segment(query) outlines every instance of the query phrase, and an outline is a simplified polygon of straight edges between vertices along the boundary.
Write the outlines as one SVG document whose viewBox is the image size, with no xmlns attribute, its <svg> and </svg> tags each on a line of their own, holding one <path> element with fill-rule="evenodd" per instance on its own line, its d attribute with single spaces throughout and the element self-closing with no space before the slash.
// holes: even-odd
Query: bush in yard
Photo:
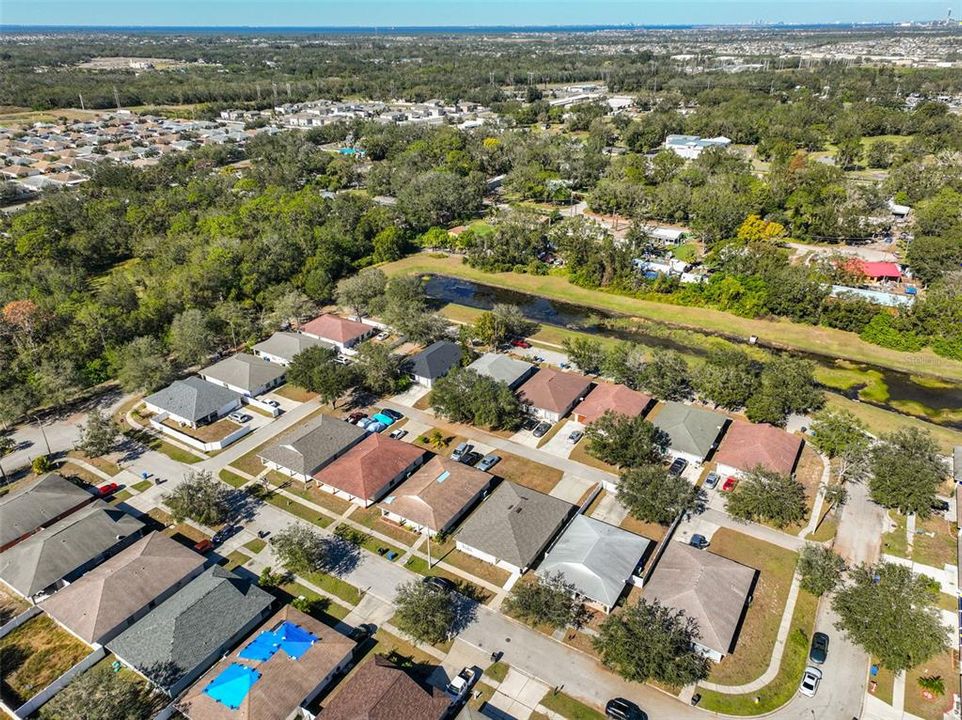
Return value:
<svg viewBox="0 0 962 720">
<path fill-rule="evenodd" d="M 436 381 L 433 386 L 431 396 L 431 404 L 437 414 L 452 421 L 468 423 L 479 426 L 497 429 L 513 429 L 519 426 L 524 416 L 524 406 L 507 384 L 479 374 L 469 369 L 456 369 Z"/>
<path fill-rule="evenodd" d="M 34 473 L 40 475 L 49 472 L 53 469 L 53 464 L 49 456 L 45 455 L 41 455 L 34 458 L 31 463 L 31 468 Z"/>
<path fill-rule="evenodd" d="M 798 569 L 801 576 L 801 587 L 816 596 L 821 596 L 835 589 L 839 582 L 846 567 L 844 560 L 831 549 L 820 545 L 809 544 L 804 547 L 799 556 Z"/>
<path fill-rule="evenodd" d="M 734 490 L 727 498 L 726 508 L 729 514 L 738 519 L 754 521 L 768 521 L 780 528 L 804 520 L 807 510 L 804 487 L 794 478 L 756 466 L 746 477 L 742 478 Z"/>
<path fill-rule="evenodd" d="M 435 644 L 443 642 L 449 637 L 456 615 L 452 594 L 440 590 L 416 580 L 412 580 L 399 586 L 395 601 L 396 612 L 393 619 L 395 625 L 410 636 L 420 641 Z"/>
<path fill-rule="evenodd" d="M 228 519 L 230 511 L 229 490 L 207 471 L 190 471 L 185 477 L 184 481 L 174 490 L 163 495 L 162 500 L 178 523 L 189 518 L 202 525 L 211 526 L 222 524 Z"/>
<path fill-rule="evenodd" d="M 532 623 L 548 625 L 554 628 L 561 628 L 571 625 L 578 625 L 583 622 L 585 611 L 583 603 L 576 598 L 573 584 L 566 581 L 563 573 L 557 572 L 543 577 L 539 575 L 531 581 L 520 581 L 515 584 L 510 595 L 505 602 L 505 609 L 512 615 Z"/>
<path fill-rule="evenodd" d="M 266 588 L 271 588 L 279 586 L 283 582 L 284 578 L 283 574 L 274 572 L 270 566 L 264 567 L 258 579 L 259 586 Z"/>
<path fill-rule="evenodd" d="M 882 436 L 879 443 L 872 448 L 870 455 L 870 491 L 872 500 L 887 508 L 895 508 L 906 514 L 914 513 L 923 518 L 929 516 L 939 486 L 948 474 L 938 444 L 928 431 L 913 427 L 906 427 Z"/>
</svg>

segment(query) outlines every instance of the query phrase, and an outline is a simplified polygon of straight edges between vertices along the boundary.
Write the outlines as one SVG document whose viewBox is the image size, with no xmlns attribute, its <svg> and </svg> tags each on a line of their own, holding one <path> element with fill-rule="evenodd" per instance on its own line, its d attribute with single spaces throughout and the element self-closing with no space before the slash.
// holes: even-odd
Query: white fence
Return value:
<svg viewBox="0 0 962 720">
<path fill-rule="evenodd" d="M 66 686 L 69 682 L 105 657 L 106 653 L 102 646 L 95 646 L 93 651 L 83 659 L 60 676 L 18 708 L 10 713 L 19 720 L 27 718 Z M 9 708 L 4 708 L 9 712 Z"/>
<path fill-rule="evenodd" d="M 163 421 L 168 417 L 168 413 L 161 413 L 150 418 L 150 424 L 156 430 L 171 437 L 180 442 L 205 452 L 221 450 L 253 431 L 249 425 L 242 425 L 236 430 L 217 441 L 209 442 L 204 442 L 167 425 Z"/>
<path fill-rule="evenodd" d="M 11 619 L 0 628 L 0 638 L 4 637 L 14 630 L 22 625 L 32 618 L 41 613 L 41 608 L 35 605 L 30 607 Z"/>
</svg>

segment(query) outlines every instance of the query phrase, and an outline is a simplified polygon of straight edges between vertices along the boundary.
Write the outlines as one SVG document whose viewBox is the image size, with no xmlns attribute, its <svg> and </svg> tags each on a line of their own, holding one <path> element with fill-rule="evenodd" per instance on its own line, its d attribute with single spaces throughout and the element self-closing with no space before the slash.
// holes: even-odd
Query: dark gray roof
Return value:
<svg viewBox="0 0 962 720">
<path fill-rule="evenodd" d="M 412 358 L 409 369 L 414 376 L 430 379 L 435 379 L 443 376 L 460 363 L 461 355 L 461 345 L 447 340 L 439 340 L 426 348 Z"/>
<path fill-rule="evenodd" d="M 299 353 L 311 347 L 319 346 L 333 349 L 333 345 L 316 338 L 301 333 L 289 332 L 276 332 L 268 339 L 253 346 L 254 351 L 272 355 L 283 359 L 289 362 Z"/>
<path fill-rule="evenodd" d="M 286 368 L 276 363 L 272 363 L 262 358 L 244 353 L 238 353 L 200 371 L 201 376 L 223 382 L 233 386 L 242 388 L 249 392 L 271 383 L 286 374 Z"/>
<path fill-rule="evenodd" d="M 109 643 L 109 649 L 141 672 L 162 688 L 169 689 L 262 614 L 272 604 L 273 596 L 256 586 L 255 580 L 243 579 L 222 567 L 214 566 L 203 573 Z"/>
<path fill-rule="evenodd" d="M 678 402 L 666 402 L 651 421 L 655 427 L 665 432 L 670 438 L 670 449 L 704 458 L 711 452 L 728 419 L 725 415 Z"/>
<path fill-rule="evenodd" d="M 572 504 L 505 480 L 468 518 L 456 540 L 521 568 L 528 567 L 538 554 L 552 538 L 574 508 Z"/>
<path fill-rule="evenodd" d="M 297 427 L 281 437 L 278 442 L 262 451 L 260 457 L 303 475 L 311 475 L 344 450 L 352 446 L 367 435 L 363 429 L 334 417 L 326 415 L 321 416 L 301 427 Z"/>
<path fill-rule="evenodd" d="M 32 532 L 73 508 L 92 499 L 93 494 L 55 473 L 51 473 L 41 477 L 35 482 L 21 491 L 13 493 L 0 499 L 0 546 L 4 546 L 25 534 Z"/>
<path fill-rule="evenodd" d="M 528 375 L 535 368 L 532 364 L 512 358 L 506 355 L 495 353 L 486 353 L 467 366 L 472 370 L 480 375 L 488 377 L 513 387 Z"/>
<path fill-rule="evenodd" d="M 140 532 L 144 527 L 143 523 L 132 516 L 99 500 L 95 501 L 0 554 L 0 579 L 25 597 L 33 596 L 60 580 L 116 545 L 124 538 Z"/>
<path fill-rule="evenodd" d="M 195 422 L 219 410 L 229 403 L 238 399 L 242 396 L 234 391 L 206 381 L 198 377 L 191 376 L 183 380 L 177 380 L 165 388 L 145 398 L 145 402 L 179 417 Z"/>
</svg>

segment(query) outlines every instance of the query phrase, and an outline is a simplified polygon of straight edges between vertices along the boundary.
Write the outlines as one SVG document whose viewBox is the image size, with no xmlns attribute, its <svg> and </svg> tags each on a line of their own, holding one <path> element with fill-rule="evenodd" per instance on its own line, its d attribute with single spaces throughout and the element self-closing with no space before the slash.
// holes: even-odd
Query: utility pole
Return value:
<svg viewBox="0 0 962 720">
<path fill-rule="evenodd" d="M 84 100 L 82 94 L 83 93 L 79 93 L 79 97 L 81 109 L 85 111 L 85 107 Z"/>
<path fill-rule="evenodd" d="M 116 85 L 114 85 L 113 88 L 113 92 L 116 105 L 118 112 L 121 108 L 118 91 Z"/>
<path fill-rule="evenodd" d="M 46 450 L 46 454 L 48 457 L 51 453 L 49 443 L 42 423 L 38 416 L 34 416 L 42 435 L 45 445 Z"/>
</svg>

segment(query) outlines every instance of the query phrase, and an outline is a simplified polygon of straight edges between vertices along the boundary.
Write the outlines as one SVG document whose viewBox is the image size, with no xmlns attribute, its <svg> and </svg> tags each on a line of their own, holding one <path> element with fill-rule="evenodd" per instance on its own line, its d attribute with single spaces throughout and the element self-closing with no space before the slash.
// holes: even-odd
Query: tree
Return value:
<svg viewBox="0 0 962 720">
<path fill-rule="evenodd" d="M 170 345 L 175 357 L 188 366 L 197 364 L 206 360 L 212 352 L 216 338 L 208 323 L 207 314 L 198 309 L 189 309 L 174 317 L 170 327 Z"/>
<path fill-rule="evenodd" d="M 320 570 L 325 566 L 328 556 L 328 548 L 324 538 L 317 532 L 300 524 L 291 524 L 274 534 L 270 543 L 276 555 L 286 568 L 292 572 L 302 574 L 312 573 Z"/>
<path fill-rule="evenodd" d="M 606 357 L 605 352 L 599 341 L 590 338 L 576 337 L 572 339 L 567 338 L 563 339 L 563 347 L 569 358 L 581 371 L 590 374 L 595 374 L 599 373 Z"/>
<path fill-rule="evenodd" d="M 435 382 L 432 388 L 431 399 L 432 407 L 437 414 L 452 421 L 468 423 L 494 429 L 515 429 L 520 425 L 525 413 L 523 404 L 507 384 L 465 368 L 452 371 Z"/>
<path fill-rule="evenodd" d="M 821 596 L 835 589 L 841 579 L 842 574 L 846 568 L 844 560 L 830 548 L 814 544 L 807 544 L 800 553 L 798 565 L 798 570 L 801 575 L 801 587 L 816 596 Z"/>
<path fill-rule="evenodd" d="M 759 388 L 746 404 L 746 416 L 753 422 L 766 422 L 775 425 L 784 425 L 789 414 L 807 412 L 820 408 L 824 403 L 824 393 L 819 389 L 814 377 L 814 364 L 808 360 L 785 355 L 772 357 L 761 372 Z"/>
<path fill-rule="evenodd" d="M 513 337 L 525 337 L 533 332 L 536 328 L 536 324 L 525 318 L 520 309 L 515 305 L 499 303 L 494 305 L 491 311 L 481 313 L 473 325 L 471 335 L 487 345 L 496 346 Z"/>
<path fill-rule="evenodd" d="M 870 459 L 870 493 L 873 500 L 884 507 L 895 508 L 906 514 L 914 513 L 924 518 L 930 514 L 939 487 L 945 477 L 947 469 L 941 457 L 939 447 L 929 431 L 907 425 L 894 432 L 881 436 L 879 443 L 872 448 Z"/>
<path fill-rule="evenodd" d="M 612 412 L 607 410 L 601 417 L 586 427 L 589 454 L 611 465 L 628 468 L 659 462 L 663 456 L 668 438 L 640 415 L 631 417 Z"/>
<path fill-rule="evenodd" d="M 295 355 L 289 367 L 287 374 L 288 381 L 305 389 L 318 394 L 322 401 L 328 403 L 335 407 L 338 399 L 357 382 L 357 374 L 353 366 L 337 362 L 337 353 L 334 349 L 321 346 L 313 346 Z"/>
<path fill-rule="evenodd" d="M 804 487 L 795 478 L 765 469 L 760 466 L 753 469 L 741 479 L 733 492 L 727 496 L 726 511 L 735 518 L 756 521 L 768 521 L 780 528 L 804 520 L 807 511 L 807 507 Z"/>
<path fill-rule="evenodd" d="M 73 720 L 81 718 L 85 720 L 140 720 L 152 716 L 160 709 L 157 697 L 152 694 L 148 685 L 132 675 L 114 673 L 107 667 L 97 667 L 82 673 L 40 709 L 41 720 Z"/>
<path fill-rule="evenodd" d="M 186 474 L 184 480 L 172 491 L 163 495 L 162 499 L 176 521 L 181 523 L 186 517 L 206 526 L 220 525 L 228 519 L 231 510 L 229 492 L 223 484 L 213 478 L 209 471 L 191 471 Z"/>
<path fill-rule="evenodd" d="M 683 686 L 693 684 L 709 676 L 710 661 L 695 649 L 694 644 L 700 638 L 696 621 L 683 613 L 661 605 L 658 601 L 650 603 L 641 598 L 636 604 L 627 606 L 622 612 L 609 615 L 603 622 L 593 643 L 604 664 L 626 679 L 635 682 L 645 682 L 650 678 L 674 686 Z"/>
<path fill-rule="evenodd" d="M 124 390 L 130 392 L 152 392 L 167 384 L 172 379 L 173 369 L 163 346 L 155 337 L 143 336 L 135 339 L 120 349 L 116 356 L 116 371 L 119 382 Z"/>
<path fill-rule="evenodd" d="M 833 600 L 833 608 L 839 617 L 836 628 L 846 633 L 850 639 L 878 659 L 881 665 L 895 673 L 920 664 L 947 649 L 947 630 L 942 624 L 936 604 L 936 597 L 927 578 L 913 573 L 909 568 L 895 564 L 882 562 L 873 566 L 861 565 L 850 571 L 848 584 L 837 592 Z"/>
<path fill-rule="evenodd" d="M 535 624 L 550 626 L 557 629 L 580 624 L 584 621 L 585 609 L 583 603 L 576 598 L 574 584 L 566 581 L 564 574 L 559 571 L 545 576 L 536 576 L 528 581 L 522 580 L 515 584 L 504 606 L 509 614 Z"/>
<path fill-rule="evenodd" d="M 709 355 L 706 362 L 695 374 L 695 386 L 699 394 L 716 405 L 734 410 L 745 406 L 758 387 L 761 364 L 756 362 L 745 352 L 735 349 L 713 350 Z"/>
<path fill-rule="evenodd" d="M 404 371 L 403 365 L 404 359 L 400 356 L 393 353 L 389 345 L 369 341 L 364 343 L 358 348 L 357 361 L 364 386 L 370 391 L 378 395 L 394 394 L 401 391 L 410 384 L 410 378 Z"/>
<path fill-rule="evenodd" d="M 765 242 L 770 243 L 783 239 L 786 235 L 785 227 L 777 222 L 764 220 L 755 214 L 750 214 L 739 227 L 736 236 L 737 240 L 747 243 Z"/>
<path fill-rule="evenodd" d="M 270 309 L 264 317 L 264 324 L 267 329 L 272 331 L 280 327 L 296 327 L 314 311 L 315 305 L 304 293 L 298 290 L 288 289 L 278 293 L 270 302 Z"/>
<path fill-rule="evenodd" d="M 639 385 L 662 400 L 679 400 L 688 397 L 691 392 L 691 373 L 683 357 L 677 351 L 656 349 L 649 362 L 644 365 L 639 377 Z"/>
<path fill-rule="evenodd" d="M 86 423 L 80 427 L 80 438 L 75 447 L 81 450 L 89 457 L 99 457 L 109 452 L 115 445 L 120 434 L 119 429 L 110 416 L 99 409 L 95 409 L 88 415 Z"/>
<path fill-rule="evenodd" d="M 861 421 L 846 410 L 827 409 L 819 412 L 814 416 L 811 428 L 811 441 L 816 448 L 834 461 L 833 466 L 836 476 L 842 481 L 863 481 L 869 476 L 870 440 Z M 843 490 L 844 486 L 831 486 Z"/>
<path fill-rule="evenodd" d="M 631 468 L 622 473 L 618 486 L 617 493 L 619 502 L 626 507 L 632 516 L 644 522 L 653 522 L 666 525 L 673 521 L 679 513 L 691 507 L 696 497 L 696 489 L 683 477 L 669 475 L 666 469 L 661 464 L 646 464 Z"/>
<path fill-rule="evenodd" d="M 386 286 L 381 314 L 385 321 L 410 340 L 420 343 L 429 343 L 443 335 L 447 327 L 447 321 L 429 310 L 422 279 L 416 275 L 398 275 L 389 279 Z"/>
<path fill-rule="evenodd" d="M 337 302 L 340 306 L 350 308 L 359 322 L 365 314 L 371 312 L 376 302 L 380 300 L 384 294 L 388 282 L 384 272 L 377 268 L 367 268 L 355 275 L 342 279 L 337 283 L 335 295 Z"/>
<path fill-rule="evenodd" d="M 892 162 L 892 158 L 897 149 L 894 143 L 890 141 L 880 139 L 873 142 L 869 145 L 865 156 L 867 167 L 875 169 L 885 169 L 891 166 Z"/>
<path fill-rule="evenodd" d="M 396 626 L 412 637 L 420 641 L 435 644 L 443 642 L 448 638 L 456 618 L 453 596 L 451 594 L 416 580 L 398 586 L 394 603 L 396 610 L 393 621 Z"/>
<path fill-rule="evenodd" d="M 39 475 L 49 472 L 53 469 L 54 465 L 49 455 L 38 455 L 31 461 L 31 468 L 34 474 Z"/>
</svg>

